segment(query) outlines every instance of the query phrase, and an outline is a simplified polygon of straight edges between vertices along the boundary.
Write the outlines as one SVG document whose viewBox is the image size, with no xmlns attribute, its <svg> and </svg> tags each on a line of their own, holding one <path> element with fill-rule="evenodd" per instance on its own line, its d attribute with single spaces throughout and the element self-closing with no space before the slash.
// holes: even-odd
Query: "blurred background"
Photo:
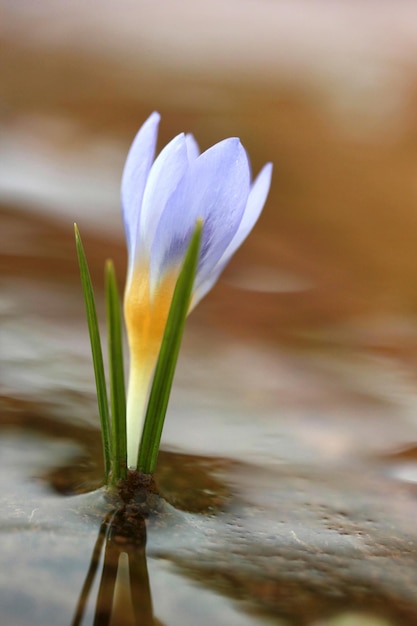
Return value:
<svg viewBox="0 0 417 626">
<path fill-rule="evenodd" d="M 70 350 L 89 360 L 71 226 L 76 220 L 83 236 L 100 298 L 104 259 L 114 257 L 122 290 L 126 260 L 119 204 L 119 184 L 126 154 L 136 130 L 153 110 L 161 112 L 160 147 L 181 130 L 193 132 L 203 150 L 226 136 L 238 135 L 249 152 L 255 175 L 266 161 L 274 161 L 272 190 L 258 226 L 227 269 L 216 288 L 191 317 L 188 347 L 191 351 L 196 336 L 207 337 L 214 332 L 218 342 L 256 343 L 265 353 L 279 345 L 289 350 L 338 352 L 360 350 L 407 365 L 407 376 L 414 385 L 416 348 L 415 317 L 417 305 L 417 6 L 411 2 L 380 1 L 348 2 L 265 0 L 134 0 L 2 1 L 2 22 L 0 154 L 1 257 L 3 270 L 2 316 L 8 323 L 9 366 L 5 377 L 6 389 L 27 393 L 37 376 L 45 381 L 52 373 L 42 370 L 40 336 L 47 335 L 53 354 Z M 262 360 L 240 353 L 233 366 L 269 372 L 271 403 L 276 403 L 278 378 L 299 389 L 299 366 L 295 383 L 284 366 L 277 372 L 274 351 Z M 25 358 L 37 366 L 27 376 L 20 367 Z M 77 369 L 67 387 L 86 383 Z M 308 381 L 301 381 L 309 403 Z M 265 396 L 262 380 L 257 394 Z"/>
<path fill-rule="evenodd" d="M 353 3 L 233 0 L 206 3 L 182 0 L 102 2 L 86 1 L 61 2 L 21 0 L 3 3 L 0 194 L 3 208 L 30 210 L 70 225 L 76 219 L 85 230 L 86 226 L 122 237 L 119 212 L 119 183 L 125 155 L 136 130 L 154 108 L 162 113 L 160 145 L 182 130 L 193 131 L 203 149 L 231 134 L 241 137 L 252 159 L 255 173 L 267 159 L 275 163 L 274 185 L 259 227 L 241 254 L 241 261 L 250 261 L 252 273 L 234 277 L 268 291 L 309 291 L 310 314 L 346 317 L 356 312 L 393 313 L 414 312 L 417 302 L 416 276 L 417 194 L 417 39 L 415 32 L 417 9 L 412 3 L 377 2 Z M 14 249 L 22 244 L 18 237 L 12 241 Z M 305 300 L 295 308 L 308 306 Z"/>
</svg>

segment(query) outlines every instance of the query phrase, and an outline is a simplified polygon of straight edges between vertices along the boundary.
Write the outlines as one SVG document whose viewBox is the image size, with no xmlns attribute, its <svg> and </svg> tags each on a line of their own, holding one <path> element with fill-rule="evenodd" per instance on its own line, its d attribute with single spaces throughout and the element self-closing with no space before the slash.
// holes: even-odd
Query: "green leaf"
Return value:
<svg viewBox="0 0 417 626">
<path fill-rule="evenodd" d="M 126 406 L 123 359 L 122 334 L 120 303 L 113 261 L 107 260 L 105 274 L 106 282 L 106 303 L 110 381 L 110 391 L 112 422 L 112 445 L 111 449 L 112 459 L 112 482 L 116 483 L 119 479 L 125 479 L 127 475 L 127 451 L 126 428 Z"/>
<path fill-rule="evenodd" d="M 111 467 L 110 428 L 108 400 L 101 345 L 94 295 L 86 257 L 77 225 L 74 224 L 75 239 L 86 312 L 92 354 L 96 385 L 98 406 L 101 428 L 104 462 L 104 467 L 106 479 L 108 479 Z"/>
<path fill-rule="evenodd" d="M 158 358 L 148 403 L 138 457 L 137 470 L 145 473 L 153 473 L 156 465 L 162 431 L 183 333 L 198 264 L 202 227 L 202 221 L 199 220 L 189 245 L 185 258 L 174 292 Z"/>
</svg>

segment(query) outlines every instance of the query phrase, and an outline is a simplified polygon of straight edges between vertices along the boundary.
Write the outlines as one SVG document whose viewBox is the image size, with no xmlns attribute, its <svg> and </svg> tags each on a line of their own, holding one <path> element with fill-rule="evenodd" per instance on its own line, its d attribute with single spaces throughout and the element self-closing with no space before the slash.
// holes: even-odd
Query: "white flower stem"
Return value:
<svg viewBox="0 0 417 626">
<path fill-rule="evenodd" d="M 147 363 L 143 363 L 138 364 L 133 361 L 131 364 L 129 377 L 126 414 L 127 422 L 126 426 L 127 430 L 127 464 L 129 468 L 136 468 L 140 441 L 147 407 L 148 393 L 153 372 L 153 366 Z"/>
</svg>

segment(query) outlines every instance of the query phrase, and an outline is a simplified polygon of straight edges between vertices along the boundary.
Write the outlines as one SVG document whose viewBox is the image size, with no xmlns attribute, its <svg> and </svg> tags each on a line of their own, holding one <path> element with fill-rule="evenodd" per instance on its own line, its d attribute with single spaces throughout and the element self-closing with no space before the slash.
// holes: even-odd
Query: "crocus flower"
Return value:
<svg viewBox="0 0 417 626">
<path fill-rule="evenodd" d="M 269 191 L 272 169 L 270 162 L 264 167 L 252 184 L 250 164 L 245 150 L 237 138 L 228 138 L 216 144 L 201 154 L 193 135 L 180 134 L 170 141 L 155 159 L 155 153 L 160 116 L 155 111 L 141 127 L 129 151 L 122 179 L 122 208 L 128 248 L 128 271 L 124 307 L 131 361 L 127 402 L 127 428 L 128 466 L 135 466 L 144 418 L 148 393 L 174 289 L 188 245 L 198 219 L 203 221 L 202 239 L 199 262 L 190 307 L 191 311 L 214 284 L 228 261 L 250 232 L 261 213 Z"/>
</svg>

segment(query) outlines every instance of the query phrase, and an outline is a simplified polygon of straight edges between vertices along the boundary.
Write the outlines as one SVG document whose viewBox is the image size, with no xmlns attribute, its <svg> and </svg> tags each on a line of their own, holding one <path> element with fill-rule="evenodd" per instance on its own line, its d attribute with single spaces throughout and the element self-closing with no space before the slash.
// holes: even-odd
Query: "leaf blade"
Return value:
<svg viewBox="0 0 417 626">
<path fill-rule="evenodd" d="M 95 301 L 91 278 L 85 253 L 78 227 L 74 223 L 74 229 L 77 255 L 79 264 L 81 281 L 85 305 L 95 378 L 99 416 L 100 420 L 103 450 L 105 477 L 107 482 L 110 473 L 111 463 L 110 428 L 109 409 L 101 343 Z"/>
<path fill-rule="evenodd" d="M 127 473 L 127 449 L 126 426 L 126 404 L 123 359 L 121 308 L 113 261 L 107 260 L 105 271 L 106 297 L 106 307 L 108 338 L 110 393 L 110 398 L 112 422 L 111 449 L 112 482 L 116 483 L 119 479 L 126 479 Z"/>
<path fill-rule="evenodd" d="M 148 474 L 153 473 L 157 460 L 161 436 L 177 361 L 194 282 L 198 264 L 202 230 L 202 221 L 198 220 L 195 231 L 192 236 L 174 292 L 161 345 L 149 398 L 138 456 L 137 467 L 138 471 Z"/>
</svg>

